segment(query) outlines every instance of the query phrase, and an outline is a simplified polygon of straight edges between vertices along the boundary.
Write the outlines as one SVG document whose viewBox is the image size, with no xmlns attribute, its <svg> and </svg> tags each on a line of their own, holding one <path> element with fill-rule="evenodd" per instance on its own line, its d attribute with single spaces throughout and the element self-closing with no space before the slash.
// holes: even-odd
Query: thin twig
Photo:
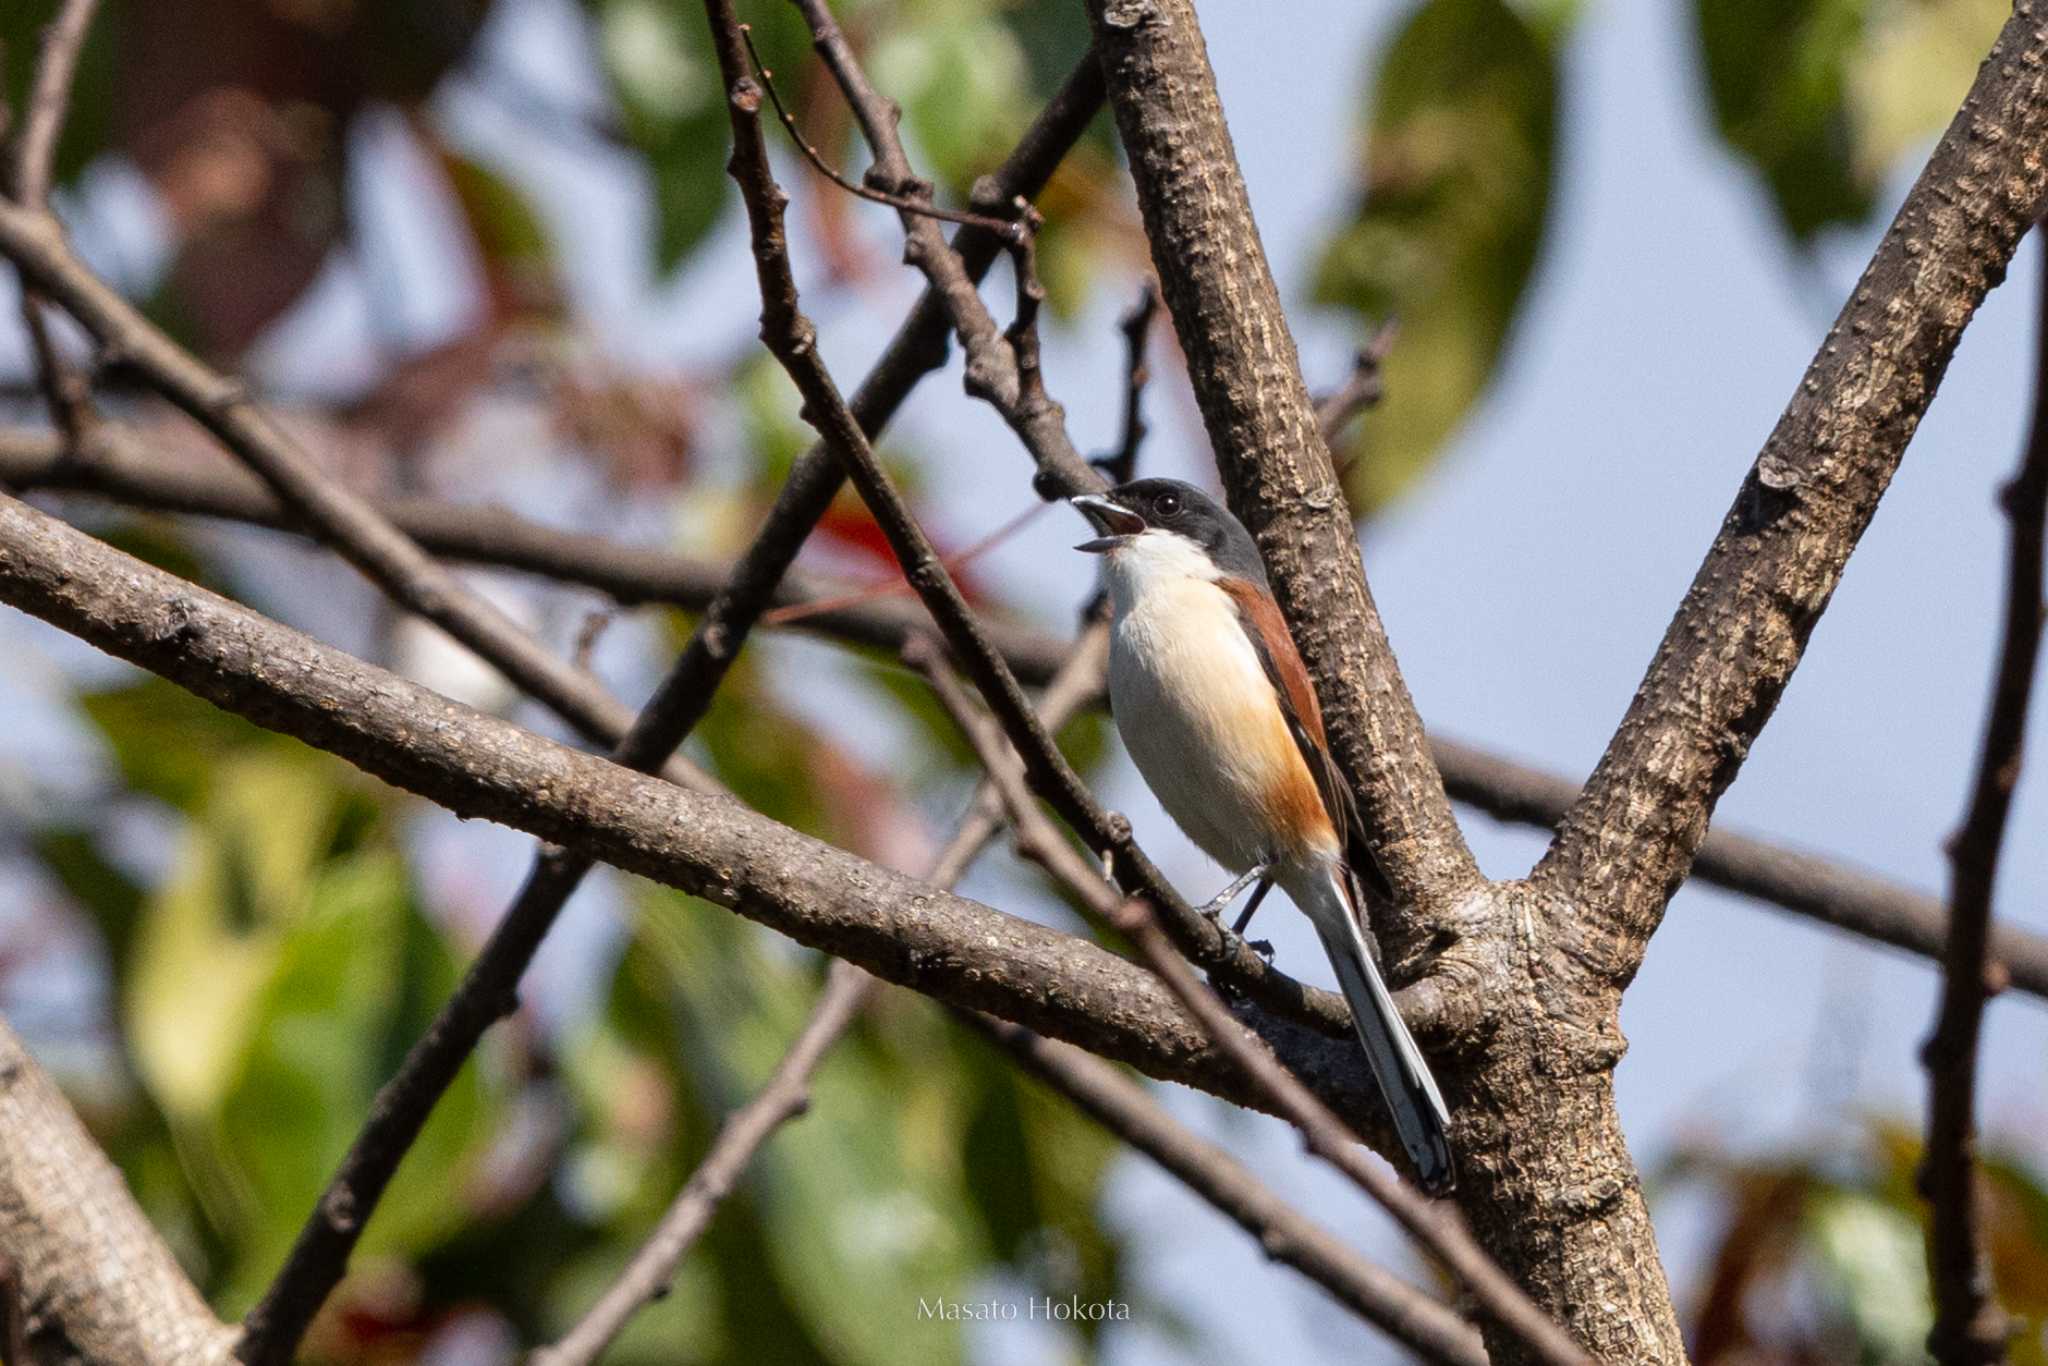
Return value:
<svg viewBox="0 0 2048 1366">
<path fill-rule="evenodd" d="M 1335 1034 L 1349 1029 L 1349 1013 L 1333 994 L 1310 989 L 1275 969 L 1244 943 L 1189 907 L 1136 845 L 1127 822 L 1102 809 L 1036 718 L 1017 680 L 994 649 L 844 400 L 817 349 L 815 327 L 801 310 L 782 225 L 785 196 L 773 176 L 760 126 L 761 91 L 751 76 L 729 0 L 707 0 L 734 132 L 734 152 L 728 166 L 747 209 L 762 302 L 762 339 L 802 393 L 804 418 L 820 433 L 869 507 L 902 567 L 965 669 L 1023 756 L 1032 784 L 1097 853 L 1109 856 L 1120 882 L 1142 890 L 1164 909 L 1177 941 L 1191 958 L 1261 1005 Z"/>
<path fill-rule="evenodd" d="M 1009 329 L 999 329 L 977 290 L 964 286 L 958 267 L 934 226 L 919 215 L 905 211 L 906 261 L 925 274 L 944 302 L 966 357 L 964 381 L 967 392 L 992 404 L 1026 447 L 1035 462 L 1034 492 L 1049 500 L 1102 489 L 1102 476 L 1079 454 L 1066 430 L 1063 408 L 1046 393 L 1038 363 L 1036 316 L 1044 291 L 1035 269 L 1035 234 L 1024 234 L 1008 242 L 1017 276 L 1018 312 Z M 815 47 L 852 108 L 876 160 L 866 179 L 923 202 L 929 200 L 929 186 L 913 172 L 898 131 L 899 108 L 875 90 L 824 0 L 793 0 L 812 32 Z M 982 211 L 1029 211 L 986 179 L 975 186 L 974 202 Z"/>
<path fill-rule="evenodd" d="M 1982 1221 L 1981 1194 L 1975 1163 L 1975 1094 L 1982 1015 L 1990 995 L 2003 986 L 2003 972 L 1989 955 L 1996 877 L 2018 778 L 2048 603 L 2043 600 L 2044 524 L 2048 524 L 2048 267 L 2040 271 L 2033 419 L 2018 470 L 1999 498 L 2011 529 L 2002 644 L 1969 809 L 1947 848 L 1951 865 L 1950 927 L 1942 999 L 1923 1057 L 1930 1081 L 1928 1136 L 1920 1183 L 1932 1206 L 1929 1263 L 1937 1307 L 1928 1349 L 1943 1366 L 1977 1366 L 2004 1361 L 2013 1323 L 1997 1301 Z"/>
<path fill-rule="evenodd" d="M 537 858 L 520 892 L 426 1034 L 379 1093 L 368 1118 L 264 1298 L 245 1323 L 244 1361 L 286 1361 L 342 1273 L 368 1214 L 484 1030 L 514 1006 L 518 982 L 566 901 L 593 864 L 587 856 L 549 847 Z M 816 449 L 799 459 L 755 539 L 706 609 L 676 664 L 613 755 L 628 766 L 651 765 L 678 747 L 709 706 L 711 697 L 810 532 L 829 506 L 842 480 L 832 456 Z M 861 423 L 878 431 L 941 354 L 946 315 L 929 293 L 915 307 L 854 399 Z M 1022 194 L 1037 191 L 1101 103 L 1100 83 L 1091 59 L 1085 60 L 1034 124 L 1000 174 Z M 999 246 L 963 231 L 962 270 L 976 276 L 993 262 Z"/>
<path fill-rule="evenodd" d="M 530 1366 L 587 1366 L 597 1360 L 634 1314 L 667 1291 L 680 1264 L 763 1145 L 781 1126 L 809 1110 L 811 1078 L 818 1064 L 852 1022 L 876 980 L 844 960 L 833 961 L 824 991 L 800 1032 L 761 1089 L 723 1123 L 712 1146 L 620 1276 L 562 1339 L 530 1357 Z"/>
<path fill-rule="evenodd" d="M 25 115 L 19 128 L 14 149 L 12 187 L 15 201 L 30 212 L 47 213 L 57 146 L 67 114 L 78 63 L 99 0 L 65 0 L 55 19 L 46 29 Z M 89 384 L 63 354 L 51 332 L 40 293 L 24 284 L 19 305 L 50 416 L 74 455 L 93 421 Z"/>
<path fill-rule="evenodd" d="M 912 215 L 980 228 L 1014 244 L 1028 234 L 1037 226 L 1029 217 L 1007 220 L 977 213 L 940 208 L 925 198 L 913 198 L 851 181 L 827 163 L 818 149 L 804 137 L 790 111 L 784 106 L 774 85 L 772 71 L 763 63 L 753 41 L 751 25 L 743 23 L 738 26 L 752 64 L 780 121 L 813 167 L 839 187 L 856 196 Z"/>
<path fill-rule="evenodd" d="M 1378 404 L 1384 395 L 1383 364 L 1398 334 L 1398 319 L 1389 318 L 1378 325 L 1355 354 L 1351 371 L 1342 385 L 1315 402 L 1316 420 L 1325 440 L 1334 450 L 1336 438 L 1353 419 Z M 1361 451 L 1355 446 L 1337 461 L 1336 473 L 1340 482 L 1347 478 Z"/>
<path fill-rule="evenodd" d="M 1365 1257 L 1284 1200 L 1228 1152 L 1178 1122 L 1141 1087 L 1112 1066 L 1083 1051 L 985 1015 L 959 1011 L 960 1017 L 1001 1046 L 1027 1071 L 1070 1100 L 1124 1142 L 1143 1153 L 1254 1237 L 1266 1256 L 1303 1274 L 1329 1292 L 1335 1299 L 1427 1361 L 1452 1366 L 1483 1366 L 1488 1359 L 1477 1330 L 1445 1305 Z"/>
<path fill-rule="evenodd" d="M 1126 369 L 1120 441 L 1115 453 L 1097 462 L 1111 485 L 1126 483 L 1134 476 L 1139 449 L 1148 432 L 1142 409 L 1143 394 L 1150 378 L 1147 353 L 1150 331 L 1161 305 L 1156 282 L 1149 279 L 1141 286 L 1139 297 L 1119 325 L 1126 345 Z"/>
</svg>

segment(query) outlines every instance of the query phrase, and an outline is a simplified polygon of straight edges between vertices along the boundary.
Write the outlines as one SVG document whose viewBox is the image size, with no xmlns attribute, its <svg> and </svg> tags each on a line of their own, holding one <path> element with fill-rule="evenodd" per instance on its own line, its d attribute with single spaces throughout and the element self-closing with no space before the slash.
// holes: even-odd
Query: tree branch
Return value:
<svg viewBox="0 0 2048 1366">
<path fill-rule="evenodd" d="M 1129 159 L 1152 252 L 1231 505 L 1256 536 L 1292 633 L 1315 680 L 1334 752 L 1357 792 L 1374 855 L 1401 903 L 1381 918 L 1392 960 L 1404 960 L 1426 927 L 1483 885 L 1424 743 L 1424 732 L 1367 586 L 1351 524 L 1256 228 L 1190 0 L 1086 0 L 1112 105 Z"/>
<path fill-rule="evenodd" d="M 65 0 L 56 17 L 43 34 L 41 53 L 14 148 L 12 188 L 16 201 L 33 212 L 47 212 L 56 149 L 68 109 L 77 66 L 99 0 Z M 93 418 L 87 382 L 62 354 L 50 330 L 42 298 L 24 283 L 19 307 L 39 380 L 53 422 L 75 447 L 89 429 Z"/>
<path fill-rule="evenodd" d="M 1334 994 L 1310 989 L 1274 969 L 1251 949 L 1187 905 L 1133 841 L 1128 823 L 1103 811 L 1035 716 L 1016 679 L 993 648 L 902 496 L 878 461 L 818 352 L 814 325 L 801 312 L 782 227 L 783 193 L 773 178 L 760 125 L 761 90 L 748 72 L 747 56 L 729 0 L 707 0 L 734 132 L 734 150 L 729 167 L 748 212 L 762 304 L 762 340 L 793 380 L 804 400 L 802 413 L 835 454 L 879 523 L 909 581 L 1022 755 L 1034 788 L 1099 853 L 1112 859 L 1114 871 L 1125 884 L 1141 888 L 1165 913 L 1177 944 L 1188 956 L 1264 1006 L 1337 1033 L 1348 1028 L 1348 1013 Z"/>
<path fill-rule="evenodd" d="M 95 1143 L 52 1080 L 44 1073 L 4 1021 L 0 1021 L 0 1251 L 12 1263 L 14 1305 L 30 1348 L 19 1361 L 76 1361 L 144 1366 L 194 1366 L 227 1362 L 235 1331 L 218 1323 L 132 1197 L 121 1175 Z"/>
<path fill-rule="evenodd" d="M 516 985 L 560 911 L 593 863 L 588 854 L 550 847 L 539 855 L 517 897 L 435 1021 L 373 1103 L 372 1111 L 263 1299 L 247 1317 L 241 1355 L 252 1366 L 288 1360 L 312 1318 L 345 1270 L 349 1254 L 397 1166 L 487 1027 L 516 1007 Z M 829 456 L 814 450 L 799 461 L 757 536 L 710 603 L 673 668 L 612 752 L 615 762 L 649 771 L 673 753 L 701 717 L 743 642 L 838 487 L 839 475 Z M 936 363 L 931 347 L 943 344 L 943 323 L 922 304 L 905 323 L 858 396 L 864 422 L 880 427 L 918 379 Z M 1041 184 L 1088 121 L 1093 105 L 1086 76 L 1077 74 L 1030 132 L 1005 170 L 1027 189 Z M 984 270 L 995 253 L 967 242 Z"/>
<path fill-rule="evenodd" d="M 1611 937 L 1603 970 L 1615 984 L 1629 980 L 1706 831 L 1711 814 L 1779 700 L 1976 307 L 2004 272 L 2022 233 L 2048 206 L 2048 172 L 2038 151 L 2048 137 L 2048 23 L 2038 2 L 2021 0 L 1978 73 L 1972 89 L 1905 201 L 1739 491 L 1620 726 L 1534 878 L 1569 897 Z"/>
<path fill-rule="evenodd" d="M 961 1017 L 1007 1051 L 1020 1066 L 1069 1099 L 1124 1142 L 1142 1152 L 1254 1237 L 1269 1258 L 1292 1268 L 1324 1287 L 1336 1300 L 1428 1361 L 1446 1366 L 1484 1366 L 1488 1358 L 1476 1330 L 1445 1305 L 1366 1258 L 1279 1197 L 1228 1152 L 1180 1124 L 1142 1088 L 1109 1065 L 1073 1047 L 1047 1040 L 1025 1029 L 983 1015 L 966 1014 Z"/>
<path fill-rule="evenodd" d="M 2017 473 L 1999 497 L 2011 529 L 2002 644 L 1969 810 L 1948 847 L 1951 866 L 1950 920 L 1942 1001 L 1923 1056 L 1930 1083 L 1928 1138 L 1920 1181 L 1933 1209 L 1929 1259 L 1937 1311 L 1928 1349 L 1943 1366 L 1975 1366 L 2004 1361 L 2013 1325 L 1997 1302 L 1982 1223 L 1975 1160 L 1976 1071 L 1983 1010 L 2002 977 L 1989 954 L 1996 877 L 2018 778 L 2048 603 L 2043 597 L 2044 523 L 2048 523 L 2048 268 L 2039 282 L 2034 407 L 2029 436 Z"/>
<path fill-rule="evenodd" d="M 0 599 L 261 725 L 293 736 L 464 816 L 494 820 L 712 901 L 889 980 L 952 1004 L 985 1011 L 1169 1079 L 1259 1107 L 1259 1099 L 1148 973 L 1091 943 L 939 891 L 788 829 L 733 802 L 659 782 L 461 706 L 103 545 L 16 500 L 0 498 Z M 1256 1011 L 1245 1014 L 1294 1071 L 1346 1118 L 1368 1124 L 1378 1105 L 1355 1045 Z"/>
<path fill-rule="evenodd" d="M 640 1308 L 665 1294 L 679 1265 L 768 1138 L 783 1124 L 807 1112 L 810 1102 L 810 1079 L 818 1064 L 853 1020 L 875 980 L 842 959 L 832 964 L 824 991 L 799 1034 L 762 1088 L 722 1124 L 715 1142 L 624 1271 L 563 1338 L 529 1357 L 530 1366 L 585 1366 L 596 1361 Z"/>
</svg>

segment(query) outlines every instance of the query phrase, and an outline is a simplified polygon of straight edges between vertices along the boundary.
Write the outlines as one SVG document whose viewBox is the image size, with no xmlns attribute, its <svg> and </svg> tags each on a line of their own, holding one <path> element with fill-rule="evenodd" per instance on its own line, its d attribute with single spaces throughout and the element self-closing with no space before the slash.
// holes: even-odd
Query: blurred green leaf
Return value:
<svg viewBox="0 0 2048 1366">
<path fill-rule="evenodd" d="M 1695 0 L 1698 48 L 1713 120 L 1723 140 L 1763 178 L 1783 229 L 1802 246 L 1828 227 L 1863 222 L 1875 207 L 1877 191 L 1902 157 L 1949 121 L 2011 6 L 1990 0 Z"/>
<path fill-rule="evenodd" d="M 622 114 L 626 136 L 648 159 L 655 201 L 654 264 L 662 274 L 676 269 L 703 239 L 727 205 L 731 187 L 723 170 L 731 137 L 718 68 L 702 7 L 679 0 L 584 0 L 597 26 L 599 59 Z M 789 100 L 793 74 L 808 51 L 808 33 L 793 5 L 752 5 L 745 15 L 766 64 L 778 75 L 778 90 Z"/>
<path fill-rule="evenodd" d="M 1870 210 L 1874 186 L 1855 157 L 1855 136 L 1845 98 L 1868 4 L 1857 0 L 1696 0 L 1699 50 L 1714 119 L 1723 138 L 1763 176 L 1787 232 L 1803 243 L 1828 224 L 1861 220 Z"/>
<path fill-rule="evenodd" d="M 1539 252 L 1556 161 L 1558 61 L 1564 15 L 1546 10 L 1542 27 L 1502 0 L 1425 0 L 1411 11 L 1377 62 L 1365 147 L 1366 182 L 1356 210 L 1323 249 L 1315 277 L 1315 298 L 1356 315 L 1364 333 L 1389 319 L 1398 319 L 1400 332 L 1384 365 L 1386 399 L 1361 419 L 1338 451 L 1354 513 L 1363 518 L 1379 512 L 1427 469 L 1494 374 Z"/>
</svg>

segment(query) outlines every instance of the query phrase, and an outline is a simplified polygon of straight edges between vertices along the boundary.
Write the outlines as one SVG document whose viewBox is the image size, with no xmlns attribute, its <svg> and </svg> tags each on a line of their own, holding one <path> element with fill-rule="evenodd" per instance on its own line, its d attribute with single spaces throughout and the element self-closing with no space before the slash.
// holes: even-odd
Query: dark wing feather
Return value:
<svg viewBox="0 0 2048 1366">
<path fill-rule="evenodd" d="M 1362 821 L 1352 791 L 1329 752 L 1319 705 L 1307 672 L 1279 610 L 1271 599 L 1244 581 L 1225 579 L 1220 583 L 1236 608 L 1238 619 L 1278 697 L 1285 720 L 1336 829 L 1341 833 L 1350 870 L 1379 896 L 1390 900 L 1391 893 L 1365 839 Z"/>
</svg>

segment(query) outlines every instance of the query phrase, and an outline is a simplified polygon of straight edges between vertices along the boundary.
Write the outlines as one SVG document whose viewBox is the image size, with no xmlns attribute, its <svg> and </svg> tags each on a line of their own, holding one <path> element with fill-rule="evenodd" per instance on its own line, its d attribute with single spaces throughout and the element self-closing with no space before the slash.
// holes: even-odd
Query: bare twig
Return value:
<svg viewBox="0 0 2048 1366">
<path fill-rule="evenodd" d="M 1097 462 L 1111 485 L 1127 482 L 1134 476 L 1139 449 L 1148 431 L 1142 412 L 1142 397 L 1150 378 L 1147 353 L 1150 330 L 1161 306 L 1156 283 L 1148 278 L 1141 288 L 1138 299 L 1119 324 L 1126 344 L 1126 377 L 1120 439 L 1116 452 Z"/>
<path fill-rule="evenodd" d="M 341 1275 L 365 1220 L 435 1105 L 486 1028 L 515 1006 L 517 984 L 563 905 L 593 864 L 589 855 L 549 847 L 537 858 L 521 890 L 435 1022 L 384 1089 L 269 1290 L 245 1323 L 243 1358 L 251 1364 L 288 1359 L 317 1309 Z M 650 768 L 675 750 L 702 715 L 753 625 L 839 486 L 840 477 L 831 456 L 814 450 L 798 461 L 757 536 L 710 603 L 673 668 L 613 754 L 628 767 Z M 911 314 L 855 399 L 862 422 L 879 428 L 933 363 L 933 343 L 944 341 L 942 314 L 929 297 Z M 1048 108 L 1003 169 L 1024 192 L 1037 189 L 1085 126 L 1100 95 L 1086 71 L 1079 71 Z M 993 243 L 968 241 L 961 249 L 971 257 L 965 270 L 984 271 L 996 255 Z"/>
<path fill-rule="evenodd" d="M 1390 318 L 1377 326 L 1364 344 L 1355 352 L 1352 370 L 1342 385 L 1317 400 L 1315 406 L 1316 419 L 1325 441 L 1334 444 L 1336 438 L 1353 419 L 1378 403 L 1384 394 L 1383 364 L 1398 334 L 1398 320 Z M 1359 455 L 1355 448 L 1336 464 L 1336 472 L 1340 483 L 1348 474 Z"/>
<path fill-rule="evenodd" d="M 2002 985 L 2003 971 L 1990 955 L 1994 889 L 2022 755 L 2048 603 L 2043 600 L 2044 522 L 2048 522 L 2048 269 L 2043 269 L 2038 290 L 2034 415 L 2018 471 L 1999 497 L 2011 528 L 2002 643 L 1969 810 L 1948 847 L 1951 869 L 1951 914 L 1942 999 L 1923 1057 L 1930 1081 L 1928 1140 L 1920 1180 L 1931 1205 L 1930 1272 L 1937 1307 L 1928 1349 L 1943 1366 L 1975 1366 L 2004 1361 L 2013 1324 L 1996 1299 L 1981 1214 L 1975 1159 L 1975 1093 L 1982 1014 L 1990 995 Z"/>
<path fill-rule="evenodd" d="M 815 1068 L 849 1025 L 874 984 L 874 979 L 844 960 L 833 962 L 823 993 L 800 1032 L 763 1087 L 723 1123 L 712 1146 L 620 1276 L 562 1339 L 530 1357 L 531 1366 L 587 1366 L 599 1357 L 634 1314 L 667 1291 L 682 1260 L 769 1137 L 785 1123 L 805 1113 L 810 1103 L 810 1080 Z"/>
<path fill-rule="evenodd" d="M 727 91 L 735 143 L 730 169 L 747 209 L 762 300 L 762 339 L 804 396 L 803 414 L 835 454 L 874 515 L 910 581 L 967 671 L 1022 754 L 1033 785 L 1097 852 L 1110 857 L 1120 881 L 1143 890 L 1164 909 L 1177 941 L 1189 956 L 1262 1005 L 1336 1033 L 1348 1029 L 1348 1012 L 1331 993 L 1314 991 L 1280 973 L 1247 946 L 1189 907 L 1135 844 L 1127 822 L 1103 810 L 1039 723 L 1014 676 L 992 646 L 849 409 L 816 347 L 815 327 L 801 311 L 781 224 L 785 196 L 775 182 L 760 129 L 761 92 L 751 76 L 729 0 L 706 0 Z"/>
<path fill-rule="evenodd" d="M 99 0 L 67 0 L 44 33 L 40 57 L 14 149 L 12 187 L 15 201 L 31 212 L 47 212 L 56 150 L 66 116 L 79 59 Z M 92 423 L 89 385 L 63 354 L 51 332 L 40 294 L 25 285 L 20 300 L 21 313 L 51 418 L 74 452 Z"/>
<path fill-rule="evenodd" d="M 826 161 L 818 149 L 803 136 L 792 113 L 782 103 L 773 81 L 773 72 L 763 63 L 752 39 L 751 24 L 738 25 L 747 52 L 778 118 L 814 168 L 845 191 L 863 199 L 921 217 L 976 227 L 994 234 L 1008 242 L 1019 242 L 1036 227 L 1029 217 L 1007 220 L 977 213 L 945 209 L 930 202 L 928 192 L 919 199 L 849 180 Z"/>
<path fill-rule="evenodd" d="M 1024 444 L 1038 467 L 1033 489 L 1043 498 L 1052 499 L 1103 488 L 1102 476 L 1082 458 L 1066 430 L 1064 410 L 1046 392 L 1038 365 L 1035 319 L 1043 291 L 1035 270 L 1035 235 L 1025 234 L 1009 244 L 1017 274 L 1018 312 L 1009 329 L 999 330 L 979 293 L 965 284 L 941 237 L 921 215 L 905 211 L 906 260 L 925 274 L 941 297 L 966 356 L 965 383 L 968 392 L 991 403 Z M 898 134 L 898 107 L 874 89 L 824 0 L 793 0 L 812 32 L 815 47 L 847 99 L 876 160 L 866 180 L 928 203 L 931 188 L 914 174 Z M 977 184 L 973 201 L 983 212 L 1011 211 L 999 187 L 985 180 Z"/>
<path fill-rule="evenodd" d="M 1280 1197 L 1226 1151 L 1179 1123 L 1142 1088 L 1111 1066 L 1082 1051 L 990 1017 L 963 1013 L 962 1017 L 1006 1050 L 1023 1068 L 1072 1101 L 1119 1138 L 1147 1156 L 1254 1237 L 1267 1256 L 1318 1283 L 1337 1300 L 1427 1361 L 1452 1366 L 1480 1366 L 1488 1360 L 1476 1329 L 1443 1304 L 1363 1256 Z"/>
</svg>

